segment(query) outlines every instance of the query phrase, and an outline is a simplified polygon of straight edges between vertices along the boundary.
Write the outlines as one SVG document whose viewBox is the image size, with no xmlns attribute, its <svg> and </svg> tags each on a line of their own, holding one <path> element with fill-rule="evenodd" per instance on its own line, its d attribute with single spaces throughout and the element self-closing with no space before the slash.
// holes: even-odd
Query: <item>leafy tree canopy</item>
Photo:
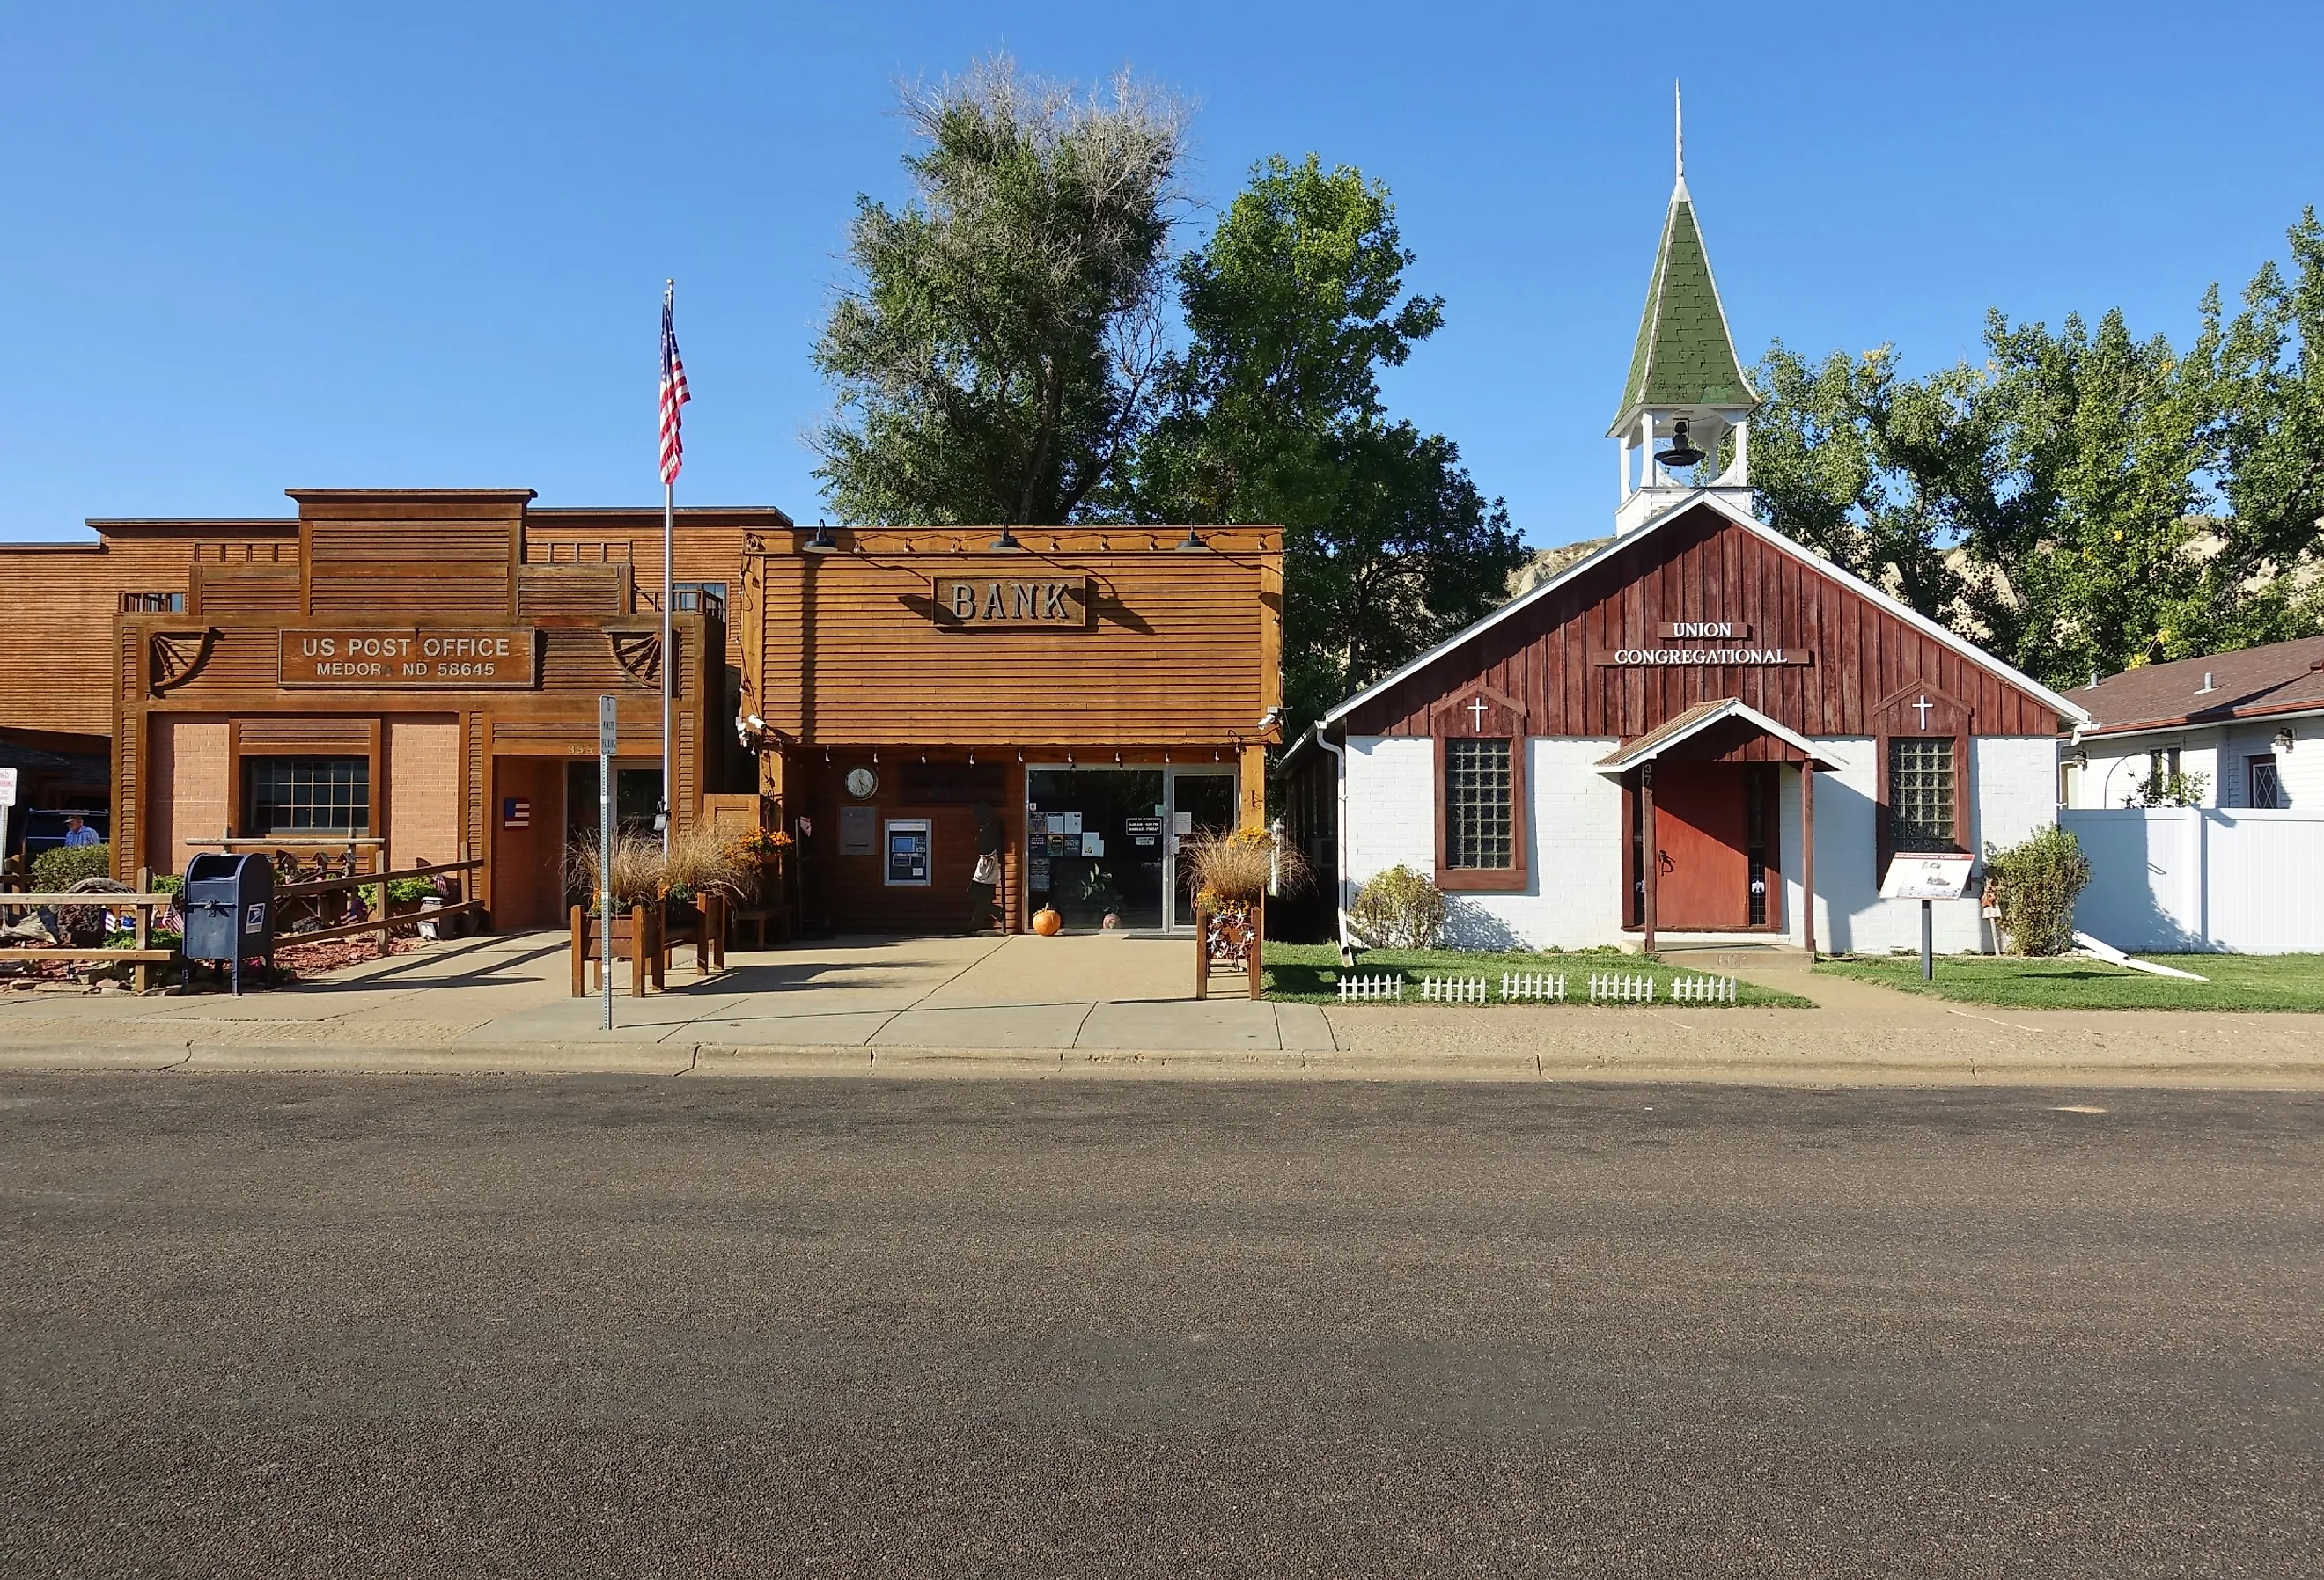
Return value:
<svg viewBox="0 0 2324 1580">
<path fill-rule="evenodd" d="M 1451 440 L 1385 415 L 1379 385 L 1379 368 L 1397 365 L 1444 321 L 1441 298 L 1405 294 L 1403 277 L 1414 256 L 1402 245 L 1388 189 L 1345 166 L 1326 171 L 1314 154 L 1296 166 L 1279 157 L 1260 163 L 1205 245 L 1179 263 L 1180 300 L 1190 344 L 1172 366 L 1167 410 L 1142 450 L 1131 508 L 1145 519 L 1279 523 L 1286 531 L 1286 689 L 1294 728 L 1495 605 L 1524 552 L 1502 505 L 1477 490 Z"/>
<path fill-rule="evenodd" d="M 901 106 L 918 144 L 905 162 L 917 198 L 899 211 L 860 197 L 849 248 L 860 281 L 836 301 L 814 351 L 817 367 L 838 386 L 838 411 L 814 436 L 829 500 L 845 520 L 876 522 L 1058 524 L 1075 519 L 1114 483 L 1153 411 L 1166 347 L 1160 315 L 1186 120 L 1176 104 L 1123 75 L 1101 97 L 1028 78 L 999 57 L 934 88 L 907 92 Z"/>
<path fill-rule="evenodd" d="M 1988 315 L 1985 361 L 1904 378 L 1889 348 L 1807 360 L 1777 342 L 1759 366 L 1771 399 L 1753 424 L 1751 470 L 1771 522 L 2054 686 L 2081 684 L 2090 674 L 2301 635 L 2324 627 L 2313 585 L 2324 500 L 2324 240 L 2311 210 L 2290 234 L 2295 271 L 2289 283 L 2271 263 L 2254 281 L 2232 320 L 2209 292 L 2198 337 L 2183 356 L 2161 337 L 2135 338 L 2117 310 L 2091 325 L 2070 316 L 2060 331 Z"/>
</svg>

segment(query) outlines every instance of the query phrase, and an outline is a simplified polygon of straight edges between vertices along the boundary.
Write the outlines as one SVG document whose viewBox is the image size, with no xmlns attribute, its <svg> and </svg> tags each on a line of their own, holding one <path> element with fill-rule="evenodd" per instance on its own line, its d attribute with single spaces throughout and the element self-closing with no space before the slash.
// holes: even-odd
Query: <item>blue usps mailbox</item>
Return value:
<svg viewBox="0 0 2324 1580">
<path fill-rule="evenodd" d="M 231 964 L 234 994 L 240 994 L 244 960 L 261 958 L 271 971 L 274 938 L 273 868 L 263 855 L 202 854 L 194 857 L 187 870 L 181 902 L 184 919 L 182 954 L 185 960 Z"/>
</svg>

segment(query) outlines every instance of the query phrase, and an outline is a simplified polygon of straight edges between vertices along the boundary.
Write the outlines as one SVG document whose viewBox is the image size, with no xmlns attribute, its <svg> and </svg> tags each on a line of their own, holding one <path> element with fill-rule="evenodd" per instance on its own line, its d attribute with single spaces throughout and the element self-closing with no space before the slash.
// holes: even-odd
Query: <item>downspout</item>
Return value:
<svg viewBox="0 0 2324 1580">
<path fill-rule="evenodd" d="M 1346 772 L 1344 746 L 1332 742 L 1324 733 L 1324 725 L 1320 721 L 1313 726 L 1313 736 L 1319 748 L 1330 753 L 1334 761 L 1334 895 L 1335 922 L 1340 956 L 1343 964 L 1352 963 L 1352 943 L 1350 933 L 1347 905 L 1350 878 L 1347 862 L 1346 837 Z"/>
</svg>

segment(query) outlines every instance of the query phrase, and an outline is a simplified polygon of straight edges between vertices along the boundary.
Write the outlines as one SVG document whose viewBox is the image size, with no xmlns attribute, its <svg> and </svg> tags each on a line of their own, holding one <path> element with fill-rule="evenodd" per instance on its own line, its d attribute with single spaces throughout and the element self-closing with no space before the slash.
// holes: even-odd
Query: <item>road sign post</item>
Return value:
<svg viewBox="0 0 2324 1580">
<path fill-rule="evenodd" d="M 599 697 L 598 739 L 600 794 L 599 845 L 599 915 L 601 943 L 602 1027 L 609 1032 L 613 1027 L 613 916 L 612 878 L 614 835 L 613 765 L 617 744 L 617 698 L 609 695 Z"/>
</svg>

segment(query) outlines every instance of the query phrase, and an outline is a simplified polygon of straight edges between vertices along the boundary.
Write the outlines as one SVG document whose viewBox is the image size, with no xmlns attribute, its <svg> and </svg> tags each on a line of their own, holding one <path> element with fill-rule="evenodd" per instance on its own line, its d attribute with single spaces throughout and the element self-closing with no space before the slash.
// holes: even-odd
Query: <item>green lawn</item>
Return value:
<svg viewBox="0 0 2324 1580">
<path fill-rule="evenodd" d="M 1656 1003 L 1666 1003 L 1673 976 L 1702 975 L 1615 952 L 1545 953 L 1378 949 L 1363 954 L 1355 971 L 1360 975 L 1397 974 L 1406 981 L 1405 1003 L 1420 1003 L 1418 981 L 1422 974 L 1487 978 L 1489 1004 L 1499 1004 L 1500 976 L 1505 973 L 1563 973 L 1567 977 L 1567 1003 L 1589 1003 L 1588 977 L 1593 972 L 1651 973 L 1656 979 Z M 1269 939 L 1264 948 L 1266 997 L 1278 1001 L 1337 1004 L 1340 967 L 1334 946 L 1279 944 Z M 1743 982 L 1738 983 L 1738 1004 L 1812 1008 L 1812 1001 Z"/>
<path fill-rule="evenodd" d="M 1814 970 L 1966 1003 L 2030 1009 L 2154 1009 L 2324 1012 L 2324 955 L 2248 956 L 2244 955 L 2141 956 L 2210 979 L 2200 983 L 2140 974 L 2088 958 L 1939 957 L 1932 984 L 1921 981 L 1917 957 L 1870 957 L 1821 961 Z"/>
</svg>

